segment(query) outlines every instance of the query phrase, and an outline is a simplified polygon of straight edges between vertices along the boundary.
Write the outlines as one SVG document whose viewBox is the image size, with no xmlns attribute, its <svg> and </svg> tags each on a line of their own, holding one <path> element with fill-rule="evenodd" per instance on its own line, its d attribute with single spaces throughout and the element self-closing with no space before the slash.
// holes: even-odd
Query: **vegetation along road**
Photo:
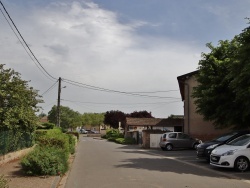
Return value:
<svg viewBox="0 0 250 188">
<path fill-rule="evenodd" d="M 81 136 L 74 162 L 65 186 L 67 188 L 79 188 L 81 187 L 94 188 L 98 187 L 103 188 L 111 188 L 115 187 L 124 188 L 155 188 L 163 188 L 167 187 L 176 188 L 183 188 L 187 187 L 198 188 L 224 187 L 231 188 L 250 188 L 250 182 L 247 180 L 249 176 L 249 172 L 243 173 L 238 173 L 232 170 L 226 169 L 220 169 L 212 167 L 204 161 L 196 159 L 196 155 L 194 150 L 181 150 L 168 152 L 159 150 L 146 150 L 142 149 L 138 146 L 127 146 L 101 140 Z"/>
</svg>

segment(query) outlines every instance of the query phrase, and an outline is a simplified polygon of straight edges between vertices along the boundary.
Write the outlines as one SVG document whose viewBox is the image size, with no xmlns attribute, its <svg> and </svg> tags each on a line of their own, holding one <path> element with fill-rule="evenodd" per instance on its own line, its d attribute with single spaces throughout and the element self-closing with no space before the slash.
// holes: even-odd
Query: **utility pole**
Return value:
<svg viewBox="0 0 250 188">
<path fill-rule="evenodd" d="M 60 127 L 60 102 L 61 88 L 61 77 L 59 77 L 58 93 L 57 110 L 57 126 Z"/>
</svg>

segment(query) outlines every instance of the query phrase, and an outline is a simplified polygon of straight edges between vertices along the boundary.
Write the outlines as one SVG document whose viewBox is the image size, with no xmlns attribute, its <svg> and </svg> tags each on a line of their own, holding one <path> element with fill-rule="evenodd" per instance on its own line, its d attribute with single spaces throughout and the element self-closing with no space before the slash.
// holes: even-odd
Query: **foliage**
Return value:
<svg viewBox="0 0 250 188">
<path fill-rule="evenodd" d="M 8 184 L 8 180 L 5 179 L 3 175 L 0 175 L 0 188 L 9 188 Z"/>
<path fill-rule="evenodd" d="M 110 125 L 111 128 L 117 129 L 119 126 L 119 122 L 121 122 L 121 127 L 125 129 L 126 117 L 141 118 L 153 118 L 153 115 L 152 117 L 151 112 L 148 112 L 144 110 L 145 111 L 134 111 L 133 113 L 127 114 L 124 113 L 120 111 L 107 111 L 104 116 L 104 123 Z"/>
<path fill-rule="evenodd" d="M 52 129 L 56 126 L 54 125 L 56 124 L 47 122 L 45 123 L 41 123 L 43 124 L 39 127 L 37 128 L 40 129 Z"/>
<path fill-rule="evenodd" d="M 112 138 L 123 138 L 124 137 L 122 133 L 120 133 L 118 129 L 110 129 L 106 131 L 106 137 L 107 139 Z"/>
<path fill-rule="evenodd" d="M 38 130 L 34 133 L 36 133 L 36 140 L 39 145 L 20 162 L 25 172 L 30 175 L 54 175 L 61 174 L 65 173 L 68 169 L 68 165 L 67 160 L 68 162 L 69 153 L 73 154 L 75 151 L 76 137 L 71 134 L 64 134 L 60 128 L 53 128 L 55 129 L 43 130 Z"/>
<path fill-rule="evenodd" d="M 105 113 L 104 118 L 104 123 L 110 125 L 110 127 L 115 128 L 113 129 L 117 129 L 119 126 L 119 122 L 122 122 L 122 125 L 121 125 L 124 129 L 125 125 L 125 122 L 126 116 L 123 112 L 119 111 L 109 111 Z"/>
<path fill-rule="evenodd" d="M 53 129 L 48 131 L 47 132 L 47 133 L 39 138 L 37 141 L 37 142 L 40 146 L 49 147 L 56 147 L 62 149 L 64 149 L 66 153 L 69 153 L 70 148 L 69 143 L 69 138 L 67 134 L 62 133 L 60 129 Z"/>
<path fill-rule="evenodd" d="M 197 113 L 203 115 L 204 119 L 214 122 L 214 125 L 218 128 L 230 127 L 237 128 L 249 128 L 250 112 L 249 106 L 250 102 L 249 98 L 250 92 L 250 59 L 249 55 L 250 45 L 250 29 L 248 26 L 241 34 L 236 36 L 230 41 L 227 40 L 223 41 L 219 41 L 219 45 L 215 47 L 210 44 L 206 44 L 212 52 L 202 54 L 202 59 L 199 63 L 199 70 L 196 78 L 199 84 L 193 91 L 192 97 L 194 97 L 197 108 Z"/>
<path fill-rule="evenodd" d="M 31 87 L 28 86 L 28 82 L 21 79 L 20 74 L 11 69 L 4 69 L 4 65 L 0 63 L 0 128 L 16 129 L 20 129 L 27 130 L 31 132 L 35 130 L 38 119 L 35 112 L 39 111 L 39 107 L 37 107 L 37 104 L 42 102 L 38 93 L 38 92 Z"/>
<path fill-rule="evenodd" d="M 60 126 L 65 129 L 72 128 L 70 129 L 74 129 L 78 126 L 80 126 L 82 125 L 81 114 L 78 112 L 73 110 L 68 107 L 60 106 Z M 48 113 L 48 119 L 50 123 L 52 123 L 56 124 L 57 118 L 57 107 L 55 106 L 53 106 L 51 110 Z"/>
<path fill-rule="evenodd" d="M 35 149 L 21 160 L 21 164 L 22 168 L 26 174 L 31 175 L 53 175 L 64 174 L 68 169 L 68 155 L 65 151 L 64 149 L 56 147 L 45 147 L 37 146 Z"/>
<path fill-rule="evenodd" d="M 125 145 L 129 145 L 136 144 L 136 142 L 134 138 L 129 137 L 127 138 L 116 138 L 115 141 L 117 143 Z"/>
<path fill-rule="evenodd" d="M 150 113 L 152 112 L 148 112 L 145 110 L 143 111 L 138 111 L 140 112 L 135 111 L 129 115 L 128 114 L 129 117 L 138 118 L 153 118 L 152 114 Z"/>
<path fill-rule="evenodd" d="M 91 125 L 92 126 L 98 126 L 102 124 L 103 124 L 104 120 L 104 113 L 84 113 L 82 116 L 82 125 L 85 126 Z"/>
<path fill-rule="evenodd" d="M 25 131 L 21 129 L 15 130 L 17 129 L 8 130 L 0 129 L 0 154 L 5 154 L 10 152 L 17 151 L 21 149 L 30 147 L 34 145 L 34 138 L 33 133 L 25 132 Z"/>
<path fill-rule="evenodd" d="M 79 132 L 73 131 L 69 131 L 71 132 L 66 132 L 66 134 L 71 134 L 75 136 L 76 136 L 76 137 L 79 141 Z"/>
</svg>

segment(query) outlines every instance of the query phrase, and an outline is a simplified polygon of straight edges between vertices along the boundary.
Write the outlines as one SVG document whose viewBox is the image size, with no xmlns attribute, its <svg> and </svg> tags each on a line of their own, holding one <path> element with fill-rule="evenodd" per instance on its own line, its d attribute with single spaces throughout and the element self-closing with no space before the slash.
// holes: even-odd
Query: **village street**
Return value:
<svg viewBox="0 0 250 188">
<path fill-rule="evenodd" d="M 67 180 L 65 187 L 68 188 L 80 188 L 84 187 L 89 188 L 94 188 L 98 187 L 103 188 L 113 188 L 117 187 L 122 188 L 163 188 L 168 187 L 175 188 L 207 188 L 216 187 L 239 188 L 245 188 L 250 187 L 250 183 L 248 179 L 250 172 L 240 173 L 230 169 L 220 169 L 212 167 L 204 161 L 196 159 L 196 155 L 194 150 L 178 150 L 174 151 L 148 150 L 143 149 L 138 146 L 125 146 L 104 140 L 85 137 L 81 135 L 77 150 L 76 156 Z"/>
</svg>

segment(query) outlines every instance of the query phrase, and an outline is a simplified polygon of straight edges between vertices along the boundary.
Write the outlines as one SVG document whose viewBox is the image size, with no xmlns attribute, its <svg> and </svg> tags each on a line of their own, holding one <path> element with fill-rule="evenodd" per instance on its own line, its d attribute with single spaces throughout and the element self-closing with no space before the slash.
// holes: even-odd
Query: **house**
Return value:
<svg viewBox="0 0 250 188">
<path fill-rule="evenodd" d="M 182 100 L 184 103 L 184 127 L 183 132 L 189 134 L 194 137 L 198 138 L 204 141 L 206 140 L 210 140 L 218 136 L 227 132 L 229 132 L 229 129 L 215 129 L 213 123 L 208 121 L 204 121 L 202 116 L 201 115 L 196 113 L 196 106 L 194 103 L 194 98 L 192 98 L 192 96 L 193 88 L 199 84 L 195 78 L 195 76 L 198 72 L 199 71 L 195 71 L 177 77 L 178 82 L 181 96 Z"/>
<path fill-rule="evenodd" d="M 163 119 L 159 118 L 132 118 L 128 117 L 126 118 L 125 131 L 125 137 L 131 137 L 135 139 L 137 144 L 141 144 L 145 148 L 154 148 L 158 147 L 158 142 L 159 144 L 160 137 L 164 132 L 169 131 L 178 131 L 182 132 L 183 128 L 183 117 L 179 117 Z"/>
</svg>

